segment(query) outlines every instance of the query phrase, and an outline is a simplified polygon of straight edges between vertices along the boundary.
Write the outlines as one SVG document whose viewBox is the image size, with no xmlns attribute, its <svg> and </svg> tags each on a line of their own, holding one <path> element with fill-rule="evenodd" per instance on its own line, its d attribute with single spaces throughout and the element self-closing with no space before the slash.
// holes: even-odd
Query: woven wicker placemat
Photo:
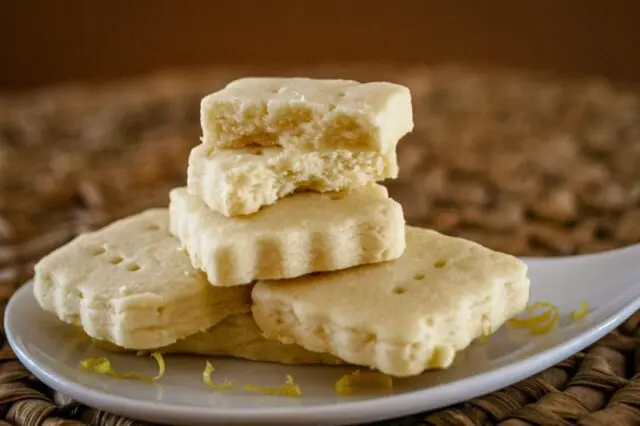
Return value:
<svg viewBox="0 0 640 426">
<path fill-rule="evenodd" d="M 252 74 L 299 75 L 393 80 L 411 87 L 414 99 L 416 129 L 400 145 L 401 178 L 388 184 L 393 197 L 403 204 L 408 222 L 475 240 L 490 247 L 518 255 L 561 255 L 599 251 L 640 242 L 640 97 L 635 92 L 616 89 L 603 80 L 566 81 L 545 76 L 444 67 L 436 69 L 369 66 L 335 66 L 309 69 L 220 69 L 184 74 L 166 74 L 104 85 L 69 85 L 27 93 L 0 96 L 0 302 L 2 309 L 15 289 L 31 276 L 33 264 L 43 255 L 78 234 L 144 208 L 167 204 L 167 189 L 184 183 L 188 150 L 199 141 L 198 109 L 201 96 L 217 89 L 230 79 Z M 640 425 L 640 315 L 636 314 L 616 331 L 588 349 L 534 377 L 494 393 L 433 413 L 425 413 L 381 424 L 408 425 Z M 58 395 L 33 378 L 17 361 L 5 341 L 0 352 L 0 425 L 130 425 L 139 423 L 86 407 Z"/>
</svg>

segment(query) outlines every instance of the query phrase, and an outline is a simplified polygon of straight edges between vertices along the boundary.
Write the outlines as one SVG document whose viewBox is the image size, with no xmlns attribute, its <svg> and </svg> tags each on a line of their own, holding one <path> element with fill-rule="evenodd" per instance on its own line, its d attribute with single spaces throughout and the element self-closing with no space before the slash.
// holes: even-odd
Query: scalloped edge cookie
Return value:
<svg viewBox="0 0 640 426">
<path fill-rule="evenodd" d="M 53 313 L 63 322 L 82 327 L 87 334 L 95 339 L 104 340 L 125 348 L 140 350 L 165 346 L 185 337 L 210 328 L 229 315 L 247 312 L 250 308 L 250 294 L 247 288 L 216 288 L 210 285 L 204 275 L 191 266 L 188 255 L 181 249 L 179 241 L 168 232 L 168 209 L 150 209 L 142 213 L 119 220 L 97 231 L 81 235 L 43 258 L 35 265 L 34 294 L 42 309 Z"/>
<path fill-rule="evenodd" d="M 450 367 L 457 351 L 464 349 L 477 337 L 495 332 L 505 321 L 523 310 L 528 302 L 530 285 L 525 264 L 513 256 L 493 251 L 473 242 L 443 235 L 435 231 L 406 226 L 407 249 L 400 258 L 390 262 L 353 268 L 347 270 L 280 281 L 257 281 L 252 293 L 254 318 L 267 337 L 276 338 L 285 343 L 296 343 L 311 351 L 330 353 L 350 363 L 371 367 L 389 375 L 401 377 L 417 375 L 428 369 Z"/>
<path fill-rule="evenodd" d="M 295 277 L 316 272 L 337 270 L 363 264 L 387 261 L 399 257 L 405 249 L 404 217 L 401 205 L 391 199 L 383 186 L 375 184 L 337 193 L 298 193 L 288 196 L 252 215 L 229 218 L 210 210 L 201 198 L 190 195 L 185 188 L 174 188 L 170 194 L 170 230 L 182 243 L 195 267 L 204 271 L 214 286 L 231 286 L 249 284 L 258 279 L 279 279 Z"/>
</svg>

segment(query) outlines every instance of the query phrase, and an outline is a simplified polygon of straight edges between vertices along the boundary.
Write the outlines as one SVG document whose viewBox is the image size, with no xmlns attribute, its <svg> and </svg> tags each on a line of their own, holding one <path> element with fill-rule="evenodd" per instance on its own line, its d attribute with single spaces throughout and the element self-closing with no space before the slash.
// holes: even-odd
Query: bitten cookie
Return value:
<svg viewBox="0 0 640 426">
<path fill-rule="evenodd" d="M 266 339 L 255 323 L 251 314 L 237 314 L 226 318 L 207 331 L 197 333 L 168 346 L 153 350 L 166 354 L 175 354 L 198 355 L 225 356 L 264 362 L 274 362 L 284 364 L 344 364 L 341 360 L 331 355 L 308 351 L 298 345 L 292 344 L 284 344 L 276 340 Z M 114 352 L 120 352 L 127 351 L 114 345 L 97 341 L 96 346 Z"/>
<path fill-rule="evenodd" d="M 244 78 L 230 83 L 223 89 L 204 97 L 201 102 L 201 124 L 203 132 L 203 142 L 218 148 L 237 148 L 251 145 L 276 146 L 301 150 L 344 149 L 359 149 L 385 153 L 395 150 L 398 140 L 413 129 L 411 97 L 409 89 L 400 85 L 386 82 L 360 83 L 356 81 L 300 78 Z"/>
<path fill-rule="evenodd" d="M 210 285 L 204 275 L 192 267 L 187 254 L 182 250 L 178 241 L 168 231 L 168 209 L 152 209 L 140 214 L 117 221 L 100 230 L 80 236 L 42 259 L 35 267 L 34 294 L 42 308 L 55 314 L 64 322 L 82 327 L 89 336 L 129 349 L 145 349 L 165 346 L 185 337 L 210 328 L 229 315 L 247 312 L 250 306 L 249 288 L 217 288 Z"/>
<path fill-rule="evenodd" d="M 472 242 L 442 235 L 434 231 L 407 226 L 407 247 L 405 253 L 396 261 L 282 281 L 258 281 L 252 293 L 254 318 L 267 337 L 276 338 L 285 343 L 296 343 L 311 351 L 330 353 L 350 363 L 367 366 L 393 376 L 413 376 L 432 368 L 445 368 L 451 365 L 456 352 L 468 346 L 474 338 L 494 332 L 508 319 L 525 309 L 529 295 L 529 284 L 526 265 L 514 257 L 493 251 Z"/>
<path fill-rule="evenodd" d="M 194 266 L 206 272 L 211 283 L 216 286 L 228 286 L 248 284 L 257 279 L 278 279 L 295 277 L 313 272 L 337 270 L 363 264 L 385 261 L 399 257 L 405 249 L 404 220 L 401 205 L 389 198 L 386 188 L 376 184 L 336 193 L 297 193 L 279 200 L 277 204 L 267 207 L 252 215 L 229 218 L 213 211 L 198 197 L 190 195 L 185 188 L 173 189 L 170 194 L 170 210 L 171 232 L 182 242 Z"/>
<path fill-rule="evenodd" d="M 368 151 L 352 151 L 343 149 L 327 151 L 287 151 L 279 147 L 261 148 L 245 148 L 234 150 L 214 150 L 205 145 L 199 145 L 191 151 L 188 170 L 188 192 L 194 195 L 201 197 L 212 210 L 229 217 L 254 213 L 263 206 L 273 204 L 279 199 L 298 190 L 308 190 L 321 192 L 338 191 L 361 186 L 397 176 L 398 168 L 395 150 L 385 155 Z"/>
</svg>

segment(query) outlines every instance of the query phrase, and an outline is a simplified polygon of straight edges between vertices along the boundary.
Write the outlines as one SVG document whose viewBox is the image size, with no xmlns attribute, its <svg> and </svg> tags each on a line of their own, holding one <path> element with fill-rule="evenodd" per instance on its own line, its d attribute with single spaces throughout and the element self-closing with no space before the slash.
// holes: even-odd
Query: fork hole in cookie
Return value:
<svg viewBox="0 0 640 426">
<path fill-rule="evenodd" d="M 160 226 L 154 223 L 149 223 L 151 224 L 148 224 L 146 229 L 150 231 L 160 230 Z"/>
<path fill-rule="evenodd" d="M 90 248 L 89 249 L 89 253 L 94 256 L 98 256 L 104 253 L 105 253 L 106 250 L 102 247 L 92 247 Z"/>
<path fill-rule="evenodd" d="M 263 149 L 260 147 L 252 147 L 254 148 L 249 148 L 248 151 L 249 154 L 257 156 L 261 156 L 263 153 Z"/>
<path fill-rule="evenodd" d="M 436 260 L 433 265 L 436 268 L 440 269 L 445 267 L 447 262 L 445 260 L 439 259 L 441 260 Z"/>
<path fill-rule="evenodd" d="M 120 264 L 123 260 L 122 257 L 118 256 L 115 256 L 109 259 L 109 263 L 113 264 L 114 265 Z"/>
<path fill-rule="evenodd" d="M 75 294 L 76 296 L 79 300 L 83 300 L 84 299 L 84 295 L 82 291 L 78 290 L 75 290 Z"/>
<path fill-rule="evenodd" d="M 53 279 L 49 273 L 43 273 L 41 277 L 41 283 L 43 283 L 46 288 L 51 288 L 54 284 L 54 283 Z"/>
<path fill-rule="evenodd" d="M 326 332 L 324 327 L 320 325 L 315 328 L 314 333 L 317 337 L 322 339 L 326 338 Z"/>
<path fill-rule="evenodd" d="M 418 273 L 414 275 L 414 280 L 415 280 L 419 281 L 424 279 L 425 277 L 425 275 L 421 273 Z"/>
<path fill-rule="evenodd" d="M 396 294 L 402 294 L 406 292 L 408 290 L 404 287 L 400 286 L 397 286 L 393 288 L 393 293 Z"/>
<path fill-rule="evenodd" d="M 136 264 L 137 263 L 133 263 L 131 264 L 127 264 L 126 267 L 127 270 L 132 272 L 137 271 L 141 269 L 140 265 Z"/>
</svg>

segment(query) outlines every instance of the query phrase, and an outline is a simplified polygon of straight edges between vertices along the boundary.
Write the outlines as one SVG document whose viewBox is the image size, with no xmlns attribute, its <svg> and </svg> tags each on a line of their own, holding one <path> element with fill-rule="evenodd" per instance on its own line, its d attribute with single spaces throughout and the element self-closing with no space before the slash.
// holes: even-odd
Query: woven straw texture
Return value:
<svg viewBox="0 0 640 426">
<path fill-rule="evenodd" d="M 184 184 L 188 151 L 199 138 L 198 112 L 201 95 L 218 89 L 227 81 L 243 75 L 298 75 L 392 80 L 412 88 L 417 129 L 400 144 L 401 177 L 388 184 L 393 197 L 403 204 L 408 222 L 472 239 L 493 248 L 519 255 L 563 255 L 598 251 L 640 242 L 640 97 L 633 91 L 617 89 L 602 80 L 569 81 L 537 75 L 447 67 L 434 69 L 367 66 L 334 66 L 309 69 L 219 69 L 183 74 L 166 74 L 104 85 L 69 85 L 32 92 L 0 96 L 0 302 L 3 307 L 15 289 L 31 276 L 34 261 L 76 235 L 147 207 L 166 205 L 168 188 Z M 386 425 L 640 425 L 640 317 L 638 313 L 617 330 L 588 349 L 535 376 L 510 387 L 447 409 L 382 423 Z M 142 424 L 80 405 L 44 387 L 19 364 L 4 340 L 0 353 L 0 425 L 130 425 Z"/>
</svg>

